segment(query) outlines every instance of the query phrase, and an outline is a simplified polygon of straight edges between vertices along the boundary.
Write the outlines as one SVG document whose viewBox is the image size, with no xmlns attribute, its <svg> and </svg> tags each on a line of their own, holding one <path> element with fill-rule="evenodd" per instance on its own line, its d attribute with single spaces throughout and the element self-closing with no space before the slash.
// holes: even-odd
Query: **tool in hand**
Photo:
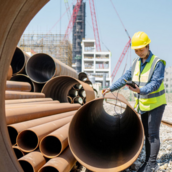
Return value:
<svg viewBox="0 0 172 172">
<path fill-rule="evenodd" d="M 124 80 L 126 83 L 126 85 L 128 85 L 132 87 L 132 88 L 136 88 L 135 85 L 138 85 L 136 83 L 132 81 L 128 81 L 124 79 Z"/>
</svg>

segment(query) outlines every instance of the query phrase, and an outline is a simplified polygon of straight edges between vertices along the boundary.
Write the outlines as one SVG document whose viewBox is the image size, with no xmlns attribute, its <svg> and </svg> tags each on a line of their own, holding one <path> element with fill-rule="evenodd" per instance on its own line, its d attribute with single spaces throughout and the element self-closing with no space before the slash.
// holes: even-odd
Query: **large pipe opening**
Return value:
<svg viewBox="0 0 172 172">
<path fill-rule="evenodd" d="M 8 126 L 8 131 L 10 138 L 12 146 L 13 145 L 17 144 L 16 143 L 16 141 L 18 134 L 18 132 L 14 127 Z"/>
<path fill-rule="evenodd" d="M 78 110 L 71 122 L 69 132 L 69 144 L 72 151 L 76 159 L 87 168 L 93 171 L 106 171 L 106 169 L 112 171 L 121 171 L 125 169 L 133 163 L 138 157 L 143 145 L 143 130 L 140 119 L 134 111 L 128 106 L 126 108 L 123 112 L 118 114 L 114 116 L 109 115 L 103 108 L 103 103 L 104 99 L 100 98 L 102 99 L 97 99 L 88 103 Z"/>
<path fill-rule="evenodd" d="M 35 91 L 34 84 L 28 76 L 20 74 L 12 76 L 10 80 L 13 81 L 18 81 L 21 82 L 19 81 L 24 82 L 30 83 L 31 87 L 31 92 L 34 92 Z"/>
<path fill-rule="evenodd" d="M 26 71 L 28 75 L 34 82 L 39 83 L 44 83 L 51 79 L 55 74 L 55 72 L 56 66 L 54 61 L 50 56 L 46 54 L 40 53 L 41 54 L 36 54 L 30 58 L 28 62 L 26 67 Z"/>
<path fill-rule="evenodd" d="M 20 48 L 16 47 L 16 49 L 12 59 L 11 64 L 13 70 L 13 74 L 19 73 L 24 67 L 25 65 L 25 56 L 23 52 Z"/>
<path fill-rule="evenodd" d="M 40 171 L 41 172 L 58 172 L 60 171 L 55 168 L 50 166 L 45 166 L 47 167 L 43 167 Z"/>
<path fill-rule="evenodd" d="M 19 159 L 22 157 L 24 156 L 22 155 L 24 155 L 22 151 L 15 147 L 13 147 L 13 149 L 18 160 Z"/>
<path fill-rule="evenodd" d="M 17 140 L 17 144 L 21 149 L 22 150 L 25 152 L 30 152 L 36 149 L 38 145 L 38 138 L 36 134 L 32 131 L 28 130 L 26 130 L 22 132 L 18 135 Z"/>
<path fill-rule="evenodd" d="M 32 166 L 29 162 L 23 160 L 19 160 L 19 162 L 24 172 L 34 172 L 34 170 Z"/>
<path fill-rule="evenodd" d="M 41 152 L 47 157 L 52 157 L 57 156 L 61 153 L 62 147 L 61 143 L 59 139 L 53 136 L 48 136 L 44 138 L 41 143 Z"/>
</svg>

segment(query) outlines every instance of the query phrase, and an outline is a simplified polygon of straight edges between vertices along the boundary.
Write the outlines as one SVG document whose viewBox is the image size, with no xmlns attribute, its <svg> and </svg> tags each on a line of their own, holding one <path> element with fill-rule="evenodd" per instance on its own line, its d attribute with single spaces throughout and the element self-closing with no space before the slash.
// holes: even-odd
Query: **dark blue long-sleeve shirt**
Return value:
<svg viewBox="0 0 172 172">
<path fill-rule="evenodd" d="M 159 61 L 156 66 L 153 73 L 149 83 L 147 83 L 144 87 L 140 88 L 140 94 L 142 95 L 146 95 L 151 93 L 152 92 L 157 90 L 160 86 L 164 78 L 165 66 L 161 61 Z M 114 83 L 110 86 L 110 88 L 111 92 L 119 89 L 125 85 L 126 85 L 125 81 L 122 79 L 125 79 L 129 81 L 133 80 L 132 79 L 131 73 L 132 67 L 128 70 L 127 70 L 125 74 Z M 144 63 L 142 62 L 141 58 L 139 59 L 141 62 L 140 72 L 142 72 L 147 63 L 147 61 L 148 63 L 153 55 L 151 51 L 150 52 L 149 57 L 147 59 Z M 146 112 L 140 111 L 141 115 L 142 114 Z"/>
</svg>

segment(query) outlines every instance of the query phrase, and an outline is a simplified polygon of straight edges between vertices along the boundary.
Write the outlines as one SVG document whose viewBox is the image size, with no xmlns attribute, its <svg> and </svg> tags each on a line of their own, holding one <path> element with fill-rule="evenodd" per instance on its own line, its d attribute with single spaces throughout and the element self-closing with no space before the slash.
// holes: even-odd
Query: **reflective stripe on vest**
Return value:
<svg viewBox="0 0 172 172">
<path fill-rule="evenodd" d="M 144 86 L 146 86 L 146 84 L 150 82 L 152 76 L 157 63 L 157 62 L 162 61 L 166 66 L 166 62 L 153 55 L 150 60 L 146 65 L 140 75 L 140 72 L 141 62 L 138 58 L 133 61 L 132 68 L 132 81 L 134 81 L 139 87 L 140 88 Z M 135 108 L 138 104 L 140 109 L 143 111 L 148 111 L 152 110 L 157 107 L 163 104 L 166 104 L 165 91 L 164 87 L 164 83 L 162 82 L 159 88 L 155 91 L 147 95 L 142 95 L 135 93 L 134 92 L 135 102 L 136 100 Z"/>
</svg>

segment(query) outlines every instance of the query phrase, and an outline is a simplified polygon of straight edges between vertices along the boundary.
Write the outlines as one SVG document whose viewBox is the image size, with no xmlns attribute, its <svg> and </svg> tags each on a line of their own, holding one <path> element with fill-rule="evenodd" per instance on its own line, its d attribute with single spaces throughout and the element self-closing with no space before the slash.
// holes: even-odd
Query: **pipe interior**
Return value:
<svg viewBox="0 0 172 172">
<path fill-rule="evenodd" d="M 109 115 L 103 108 L 103 99 L 99 99 L 88 103 L 81 108 L 76 114 L 72 120 L 69 131 L 69 139 L 70 147 L 75 155 L 82 161 L 91 166 L 99 168 L 114 168 L 124 164 L 134 157 L 137 152 L 142 144 L 142 140 L 143 136 L 142 127 L 140 121 L 134 112 L 131 108 L 127 106 L 124 112 L 120 114 L 113 116 Z"/>
<path fill-rule="evenodd" d="M 68 102 L 71 103 L 72 103 L 72 100 L 69 96 L 68 98 Z"/>
<path fill-rule="evenodd" d="M 13 81 L 25 82 L 30 83 L 31 87 L 31 92 L 34 92 L 34 86 L 32 81 L 31 80 L 31 79 L 24 75 L 16 75 L 12 76 L 10 80 Z"/>
<path fill-rule="evenodd" d="M 23 67 L 25 63 L 25 58 L 23 52 L 18 48 L 16 48 L 15 52 L 12 59 L 11 64 L 13 70 L 13 74 L 18 73 Z"/>
<path fill-rule="evenodd" d="M 69 91 L 74 85 L 78 83 L 77 81 L 72 78 L 66 77 L 62 76 L 64 77 L 59 77 L 55 78 L 47 83 L 44 87 L 42 91 L 46 96 L 46 97 L 50 97 L 54 100 L 57 100 L 61 102 L 62 103 L 68 102 L 68 98 L 67 98 Z"/>
<path fill-rule="evenodd" d="M 57 138 L 53 136 L 48 136 L 42 140 L 41 145 L 41 149 L 42 153 L 48 156 L 57 156 L 61 151 L 62 147 L 61 143 L 58 138 Z"/>
<path fill-rule="evenodd" d="M 23 153 L 18 149 L 17 148 L 13 148 L 14 151 L 17 158 L 17 159 L 21 159 L 19 158 L 23 157 Z"/>
<path fill-rule="evenodd" d="M 34 170 L 31 164 L 26 161 L 22 160 L 19 160 L 19 162 L 24 172 L 34 172 Z"/>
<path fill-rule="evenodd" d="M 50 166 L 45 166 L 47 167 L 43 167 L 40 171 L 41 172 L 58 172 L 60 171 L 55 168 Z"/>
<path fill-rule="evenodd" d="M 18 133 L 16 129 L 10 126 L 8 126 L 8 131 L 10 138 L 12 146 L 13 145 L 17 144 L 16 143 L 16 139 L 18 135 Z"/>
<path fill-rule="evenodd" d="M 36 148 L 38 144 L 38 140 L 37 135 L 33 132 L 29 130 L 24 130 L 26 131 L 21 132 L 18 137 L 17 139 L 17 143 L 19 147 L 23 150 L 28 151 L 32 151 Z"/>
<path fill-rule="evenodd" d="M 56 67 L 54 60 L 48 55 L 44 54 L 37 54 L 33 56 L 29 59 L 29 60 L 27 64 L 26 70 L 29 77 L 36 82 L 40 83 L 44 83 L 51 79 L 53 77 L 55 73 Z"/>
</svg>

